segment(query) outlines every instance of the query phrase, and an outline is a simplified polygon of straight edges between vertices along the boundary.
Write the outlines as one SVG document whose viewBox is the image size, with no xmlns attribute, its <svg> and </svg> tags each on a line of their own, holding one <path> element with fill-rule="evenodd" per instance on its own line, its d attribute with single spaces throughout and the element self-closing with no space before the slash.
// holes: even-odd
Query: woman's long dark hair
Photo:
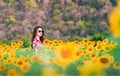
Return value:
<svg viewBox="0 0 120 76">
<path fill-rule="evenodd" d="M 31 41 L 32 43 L 37 34 L 37 31 L 40 27 L 42 30 L 42 37 L 41 35 L 40 40 L 43 44 L 44 38 L 44 31 L 42 27 L 40 26 L 36 26 L 34 29 Z"/>
</svg>

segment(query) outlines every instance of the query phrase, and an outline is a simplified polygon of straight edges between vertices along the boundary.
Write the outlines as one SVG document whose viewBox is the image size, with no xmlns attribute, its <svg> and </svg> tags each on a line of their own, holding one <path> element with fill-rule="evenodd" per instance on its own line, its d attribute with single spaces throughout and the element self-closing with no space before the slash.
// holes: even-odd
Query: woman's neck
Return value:
<svg viewBox="0 0 120 76">
<path fill-rule="evenodd" d="M 36 39 L 39 40 L 41 40 L 39 38 L 41 37 L 37 36 L 36 35 Z"/>
</svg>

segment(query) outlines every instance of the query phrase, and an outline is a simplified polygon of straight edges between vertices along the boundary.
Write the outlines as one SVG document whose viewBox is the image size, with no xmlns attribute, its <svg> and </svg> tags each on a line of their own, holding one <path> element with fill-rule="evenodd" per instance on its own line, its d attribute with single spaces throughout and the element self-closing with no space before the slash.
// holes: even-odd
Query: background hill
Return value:
<svg viewBox="0 0 120 76">
<path fill-rule="evenodd" d="M 76 39 L 80 40 L 81 38 L 85 37 L 89 38 L 93 40 L 98 39 L 96 38 L 101 39 L 103 38 L 107 35 L 105 34 L 109 34 L 109 23 L 107 17 L 108 14 L 111 10 L 116 4 L 116 1 L 114 0 L 0 0 L 0 39 L 4 41 L 11 41 L 21 39 L 30 40 L 31 38 L 32 32 L 34 27 L 38 25 L 43 26 L 43 27 L 45 31 L 45 38 L 50 39 L 61 39 L 65 41 L 66 40 L 72 40 Z"/>
</svg>

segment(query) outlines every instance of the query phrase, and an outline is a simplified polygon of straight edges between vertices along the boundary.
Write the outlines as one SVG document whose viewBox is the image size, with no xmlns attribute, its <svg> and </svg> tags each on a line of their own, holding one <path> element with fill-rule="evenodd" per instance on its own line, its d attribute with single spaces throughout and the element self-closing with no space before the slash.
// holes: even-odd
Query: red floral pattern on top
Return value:
<svg viewBox="0 0 120 76">
<path fill-rule="evenodd" d="M 40 45 L 41 44 L 42 44 L 40 40 L 36 38 L 34 38 L 33 42 L 34 46 L 38 48 Z"/>
</svg>

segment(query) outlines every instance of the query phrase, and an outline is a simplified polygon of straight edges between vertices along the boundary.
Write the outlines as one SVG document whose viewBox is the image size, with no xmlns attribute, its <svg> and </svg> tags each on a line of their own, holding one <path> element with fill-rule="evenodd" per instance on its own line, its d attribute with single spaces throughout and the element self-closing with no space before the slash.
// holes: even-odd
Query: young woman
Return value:
<svg viewBox="0 0 120 76">
<path fill-rule="evenodd" d="M 36 26 L 34 29 L 32 38 L 31 43 L 32 41 L 32 47 L 35 51 L 36 55 L 37 53 L 39 48 L 43 46 L 44 36 L 44 31 L 42 27 L 40 26 Z"/>
</svg>

